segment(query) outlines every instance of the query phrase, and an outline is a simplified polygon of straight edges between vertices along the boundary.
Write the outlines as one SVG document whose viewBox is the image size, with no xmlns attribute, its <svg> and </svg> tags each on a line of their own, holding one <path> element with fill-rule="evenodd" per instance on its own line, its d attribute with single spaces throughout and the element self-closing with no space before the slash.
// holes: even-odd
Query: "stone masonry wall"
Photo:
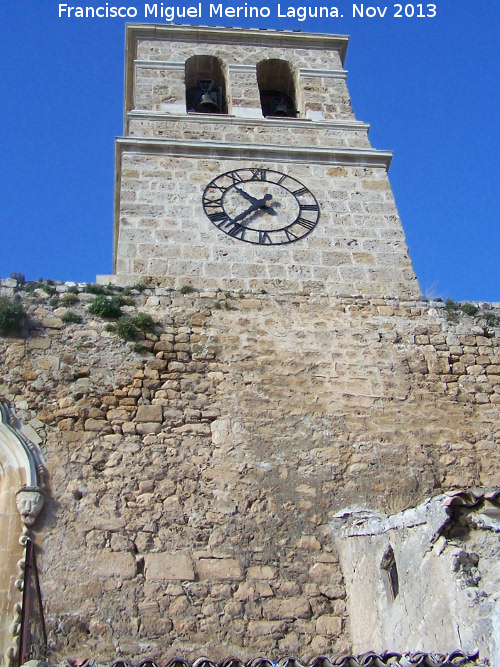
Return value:
<svg viewBox="0 0 500 667">
<path fill-rule="evenodd" d="M 258 166 L 258 163 L 205 158 L 181 158 L 169 155 L 126 152 L 121 155 L 120 222 L 117 241 L 115 281 L 130 284 L 144 276 L 154 276 L 164 286 L 180 287 L 188 279 L 195 288 L 267 289 L 280 285 L 291 291 L 325 291 L 329 293 L 416 297 L 420 292 L 410 259 L 399 217 L 385 169 L 307 164 L 284 164 L 268 161 L 265 168 L 285 173 L 305 184 L 317 198 L 321 213 L 317 228 L 299 242 L 272 246 L 265 246 L 237 241 L 218 229 L 205 215 L 202 205 L 203 191 L 210 181 L 220 174 L 245 166 Z"/>
<path fill-rule="evenodd" d="M 143 354 L 105 328 L 106 322 L 88 313 L 87 305 L 94 297 L 79 286 L 78 301 L 70 308 L 83 318 L 79 324 L 62 321 L 68 307 L 58 300 L 71 285 L 39 286 L 30 294 L 13 280 L 2 281 L 2 294 L 20 296 L 29 317 L 20 337 L 0 337 L 0 397 L 11 401 L 18 415 L 39 440 L 49 469 L 50 497 L 36 524 L 40 578 L 53 657 L 152 657 L 163 660 L 174 655 L 222 657 L 231 654 L 247 658 L 261 654 L 307 658 L 319 654 L 337 655 L 350 650 L 343 579 L 329 535 L 332 514 L 346 507 L 366 507 L 395 513 L 449 489 L 500 484 L 499 462 L 500 350 L 499 309 L 481 306 L 474 317 L 445 309 L 442 303 L 207 291 L 189 293 L 153 287 L 130 291 L 134 303 L 124 307 L 125 316 L 147 311 L 159 323 L 154 334 L 137 334 Z"/>
<path fill-rule="evenodd" d="M 299 68 L 313 68 L 319 70 L 342 70 L 343 66 L 338 50 L 334 50 L 307 48 L 285 48 L 278 44 L 271 46 L 264 44 L 260 47 L 255 44 L 238 44 L 233 39 L 231 43 L 224 43 L 224 30 L 220 34 L 220 43 L 199 40 L 196 45 L 197 55 L 212 55 L 229 64 L 236 63 L 243 65 L 257 65 L 261 60 L 291 58 L 293 66 Z M 178 62 L 183 63 L 193 55 L 193 43 L 188 41 L 182 41 L 182 35 L 177 42 L 174 32 L 169 38 L 161 38 L 161 34 L 153 37 L 137 40 L 136 58 L 140 61 L 165 62 Z"/>
<path fill-rule="evenodd" d="M 357 125 L 340 127 L 334 124 L 328 125 L 324 124 L 320 134 L 316 125 L 306 121 L 291 119 L 285 121 L 276 119 L 266 119 L 265 123 L 252 119 L 248 119 L 218 116 L 170 116 L 166 114 L 159 114 L 155 117 L 131 113 L 129 123 L 129 137 L 148 137 L 186 141 L 219 141 L 231 143 L 241 143 L 242 139 L 249 144 L 269 144 L 306 147 L 371 148 L 367 133 L 367 126 Z"/>
</svg>

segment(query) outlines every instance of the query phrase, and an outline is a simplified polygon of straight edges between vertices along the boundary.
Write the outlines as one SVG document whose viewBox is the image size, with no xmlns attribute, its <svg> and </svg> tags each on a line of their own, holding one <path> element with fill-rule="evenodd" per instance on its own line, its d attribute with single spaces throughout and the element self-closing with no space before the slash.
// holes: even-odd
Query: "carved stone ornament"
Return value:
<svg viewBox="0 0 500 667">
<path fill-rule="evenodd" d="M 27 526 L 32 526 L 34 523 L 43 506 L 45 498 L 45 494 L 42 489 L 35 487 L 23 487 L 16 493 L 16 504 L 22 520 L 23 524 Z"/>
<path fill-rule="evenodd" d="M 45 470 L 41 453 L 37 446 L 23 433 L 21 424 L 7 401 L 0 399 L 0 457 L 11 466 L 18 470 L 24 480 L 24 484 L 20 484 L 20 489 L 26 487 L 42 491 L 45 487 Z"/>
</svg>

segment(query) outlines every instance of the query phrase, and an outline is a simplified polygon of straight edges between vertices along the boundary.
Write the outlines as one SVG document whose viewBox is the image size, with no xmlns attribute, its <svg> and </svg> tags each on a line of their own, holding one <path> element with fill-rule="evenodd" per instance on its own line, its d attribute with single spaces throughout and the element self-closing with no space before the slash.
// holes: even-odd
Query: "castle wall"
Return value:
<svg viewBox="0 0 500 667">
<path fill-rule="evenodd" d="M 178 654 L 216 657 L 294 654 L 303 658 L 326 653 L 336 655 L 350 649 L 345 585 L 331 535 L 332 516 L 346 507 L 366 507 L 385 512 L 399 512 L 443 491 L 499 484 L 500 332 L 484 308 L 473 318 L 462 313 L 449 323 L 442 304 L 410 301 L 210 292 L 184 294 L 161 287 L 132 292 L 135 304 L 125 307 L 126 313 L 148 312 L 161 324 L 140 343 L 151 352 L 141 356 L 85 310 L 92 295 L 82 293 L 73 309 L 83 316 L 82 324 L 64 324 L 63 313 L 40 288 L 22 299 L 36 327 L 27 338 L 0 338 L 0 354 L 5 361 L 1 371 L 0 395 L 12 401 L 20 418 L 38 432 L 50 475 L 51 494 L 39 519 L 39 571 L 53 657 L 91 657 L 111 661 L 116 655 L 164 658 Z"/>
</svg>

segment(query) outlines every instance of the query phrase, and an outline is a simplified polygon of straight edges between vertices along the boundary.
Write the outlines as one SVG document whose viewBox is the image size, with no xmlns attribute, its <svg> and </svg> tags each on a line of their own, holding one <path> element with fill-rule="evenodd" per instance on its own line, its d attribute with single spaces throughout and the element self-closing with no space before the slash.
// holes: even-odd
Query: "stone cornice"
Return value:
<svg viewBox="0 0 500 667">
<path fill-rule="evenodd" d="M 263 160 L 278 162 L 292 162 L 384 168 L 388 170 L 392 157 L 392 152 L 372 149 L 305 147 L 293 146 L 242 144 L 238 143 L 199 141 L 191 141 L 164 139 L 124 137 L 116 139 L 117 152 L 123 151 L 149 154 L 160 153 L 181 157 L 187 156 L 197 158 Z"/>
<path fill-rule="evenodd" d="M 144 119 L 169 122 L 185 122 L 203 124 L 226 124 L 250 126 L 291 127 L 309 129 L 320 127 L 324 129 L 330 129 L 344 131 L 369 131 L 370 125 L 361 121 L 314 120 L 302 118 L 295 119 L 291 118 L 282 119 L 278 118 L 248 118 L 224 114 L 198 114 L 194 113 L 184 114 L 173 114 L 148 110 L 132 110 L 127 113 L 127 119 Z"/>
<path fill-rule="evenodd" d="M 167 61 L 147 60 L 141 60 L 137 59 L 133 61 L 136 68 L 157 69 L 173 71 L 185 71 L 185 62 L 171 62 Z"/>
<path fill-rule="evenodd" d="M 150 24 L 137 24 L 127 24 L 127 42 L 139 39 L 172 39 L 176 41 L 199 42 L 214 44 L 238 44 L 258 46 L 329 50 L 335 50 L 339 52 L 343 65 L 348 45 L 349 37 L 344 35 L 333 35 L 321 33 L 306 33 L 291 31 L 284 31 L 205 26 Z"/>
<path fill-rule="evenodd" d="M 299 68 L 299 73 L 301 76 L 308 77 L 334 78 L 346 80 L 348 74 L 347 70 L 331 70 L 319 69 L 303 68 Z"/>
</svg>

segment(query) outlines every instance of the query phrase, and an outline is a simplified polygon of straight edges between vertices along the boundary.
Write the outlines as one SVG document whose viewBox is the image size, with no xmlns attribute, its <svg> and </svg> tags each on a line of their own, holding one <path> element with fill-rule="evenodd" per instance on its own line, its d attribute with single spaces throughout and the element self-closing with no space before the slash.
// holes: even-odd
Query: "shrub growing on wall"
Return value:
<svg viewBox="0 0 500 667">
<path fill-rule="evenodd" d="M 90 313 L 105 318 L 118 318 L 122 316 L 121 305 L 121 299 L 118 297 L 112 297 L 111 299 L 107 299 L 105 295 L 99 295 L 94 298 L 89 306 L 88 311 Z"/>
<path fill-rule="evenodd" d="M 148 314 L 142 312 L 138 312 L 136 316 L 131 319 L 136 328 L 146 333 L 152 333 L 155 323 L 152 317 Z"/>
<path fill-rule="evenodd" d="M 135 339 L 136 328 L 134 324 L 132 319 L 120 318 L 114 326 L 114 330 L 119 336 L 125 340 L 131 341 Z"/>
<path fill-rule="evenodd" d="M 6 297 L 0 297 L 0 334 L 3 335 L 18 331 L 20 325 L 22 320 L 26 315 L 21 304 L 13 302 Z"/>
</svg>

